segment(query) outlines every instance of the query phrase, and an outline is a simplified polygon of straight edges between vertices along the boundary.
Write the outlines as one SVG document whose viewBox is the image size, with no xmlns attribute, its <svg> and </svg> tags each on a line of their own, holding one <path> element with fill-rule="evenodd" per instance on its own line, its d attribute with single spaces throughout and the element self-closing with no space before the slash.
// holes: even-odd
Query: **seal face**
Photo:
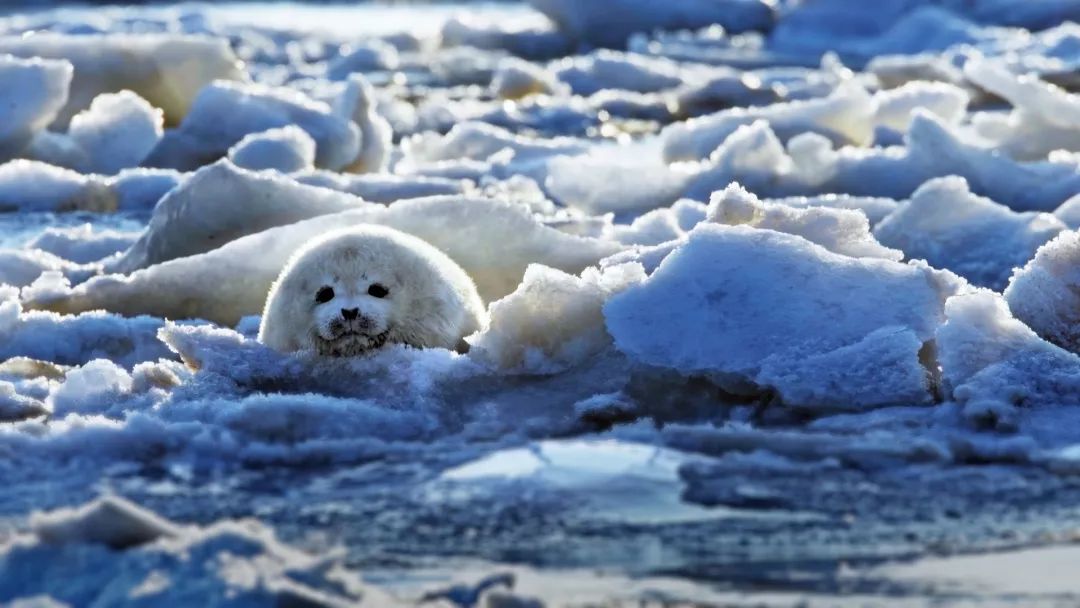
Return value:
<svg viewBox="0 0 1080 608">
<path fill-rule="evenodd" d="M 258 340 L 279 351 L 312 350 L 323 356 L 356 356 L 375 350 L 389 343 L 401 343 L 423 348 L 434 347 L 454 348 L 468 335 L 482 328 L 485 312 L 474 284 L 465 272 L 445 255 L 423 241 L 391 229 L 375 226 L 365 226 L 334 233 L 310 243 L 295 254 L 270 290 Z"/>
</svg>

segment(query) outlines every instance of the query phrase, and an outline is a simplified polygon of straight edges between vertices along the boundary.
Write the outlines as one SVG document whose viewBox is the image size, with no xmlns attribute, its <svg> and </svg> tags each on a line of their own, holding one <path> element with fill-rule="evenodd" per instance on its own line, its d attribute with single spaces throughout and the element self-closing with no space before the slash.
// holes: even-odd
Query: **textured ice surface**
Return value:
<svg viewBox="0 0 1080 608">
<path fill-rule="evenodd" d="M 0 19 L 2 81 L 0 145 L 0 432 L 0 604 L 139 605 L 411 605 L 426 601 L 453 606 L 638 605 L 642 601 L 727 605 L 919 603 L 942 591 L 958 603 L 1075 604 L 1067 589 L 1053 596 L 1019 585 L 1015 594 L 916 574 L 927 556 L 1069 542 L 1080 497 L 1076 275 L 1080 164 L 1075 140 L 1080 39 L 1075 2 L 839 2 L 538 0 L 520 5 L 437 7 L 223 5 L 18 11 Z M 425 239 L 457 261 L 476 281 L 492 316 L 466 353 L 396 346 L 348 361 L 274 352 L 254 340 L 267 290 L 292 251 L 328 231 L 365 222 L 390 226 Z M 1018 559 L 1010 578 L 1042 566 Z"/>
</svg>

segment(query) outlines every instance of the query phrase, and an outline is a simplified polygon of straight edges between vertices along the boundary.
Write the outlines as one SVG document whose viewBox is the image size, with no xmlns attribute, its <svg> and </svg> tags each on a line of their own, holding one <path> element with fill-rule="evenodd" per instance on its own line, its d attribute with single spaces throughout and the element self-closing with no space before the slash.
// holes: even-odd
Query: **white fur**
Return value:
<svg viewBox="0 0 1080 608">
<path fill-rule="evenodd" d="M 464 270 L 443 253 L 420 239 L 385 227 L 366 225 L 336 232 L 307 244 L 292 257 L 271 289 L 264 310 L 258 340 L 276 350 L 284 352 L 311 350 L 323 355 L 354 356 L 376 349 L 387 343 L 401 343 L 421 348 L 456 348 L 463 344 L 463 337 L 483 328 L 485 315 L 484 307 L 473 282 Z M 333 298 L 320 304 L 315 296 L 324 286 L 333 289 Z M 368 293 L 372 285 L 384 286 L 389 292 L 381 298 Z"/>
</svg>

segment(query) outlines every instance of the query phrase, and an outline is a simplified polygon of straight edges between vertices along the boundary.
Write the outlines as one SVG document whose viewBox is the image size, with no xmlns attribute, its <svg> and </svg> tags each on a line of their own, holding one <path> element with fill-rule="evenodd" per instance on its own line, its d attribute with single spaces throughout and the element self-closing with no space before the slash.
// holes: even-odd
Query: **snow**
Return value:
<svg viewBox="0 0 1080 608">
<path fill-rule="evenodd" d="M 760 604 L 872 604 L 945 597 L 974 604 L 1003 600 L 920 571 L 927 554 L 977 553 L 1067 540 L 1078 519 L 1080 344 L 1077 257 L 1080 221 L 1080 32 L 1074 0 L 1033 3 L 885 0 L 874 4 L 740 0 L 535 0 L 530 3 L 431 7 L 224 5 L 17 9 L 0 16 L 0 468 L 0 604 L 27 605 L 483 605 Z M 444 252 L 474 279 L 491 319 L 460 352 L 394 345 L 348 360 L 274 351 L 256 341 L 267 292 L 294 251 L 327 232 L 370 223 L 408 232 Z M 1047 601 L 1018 586 L 1022 606 Z"/>
<path fill-rule="evenodd" d="M 220 158 L 246 135 L 295 124 L 305 131 L 315 140 L 317 147 L 315 162 L 317 166 L 338 170 L 353 161 L 359 152 L 361 132 L 351 120 L 335 115 L 327 104 L 313 100 L 298 91 L 255 84 L 242 84 L 218 79 L 201 90 L 177 129 L 168 131 L 146 160 L 147 165 L 182 170 L 191 170 Z"/>
<path fill-rule="evenodd" d="M 229 150 L 228 157 L 231 162 L 238 167 L 252 171 L 275 170 L 284 173 L 291 173 L 314 169 L 316 143 L 305 131 L 294 125 L 288 126 L 247 135 Z"/>
</svg>

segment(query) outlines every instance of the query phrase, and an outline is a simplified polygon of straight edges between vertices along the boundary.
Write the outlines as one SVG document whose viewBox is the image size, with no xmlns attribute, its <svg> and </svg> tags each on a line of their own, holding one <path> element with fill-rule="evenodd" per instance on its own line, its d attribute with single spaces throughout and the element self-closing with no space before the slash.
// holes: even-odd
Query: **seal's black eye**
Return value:
<svg viewBox="0 0 1080 608">
<path fill-rule="evenodd" d="M 323 286 L 316 292 L 315 299 L 316 303 L 325 303 L 333 299 L 335 295 L 333 288 L 329 286 Z"/>
<path fill-rule="evenodd" d="M 376 298 L 384 298 L 389 294 L 389 290 L 385 286 L 375 283 L 369 286 L 368 293 L 369 295 Z"/>
</svg>

